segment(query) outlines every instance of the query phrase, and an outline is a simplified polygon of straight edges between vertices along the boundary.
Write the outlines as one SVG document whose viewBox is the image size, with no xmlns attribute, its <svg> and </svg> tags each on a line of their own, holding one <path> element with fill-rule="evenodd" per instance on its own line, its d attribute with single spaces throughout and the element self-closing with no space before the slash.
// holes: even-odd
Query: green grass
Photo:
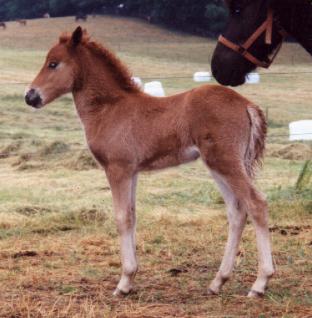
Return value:
<svg viewBox="0 0 312 318">
<path fill-rule="evenodd" d="M 251 223 L 247 225 L 237 262 L 235 274 L 219 297 L 207 298 L 205 291 L 220 263 L 227 235 L 227 224 L 224 205 L 206 168 L 200 161 L 184 166 L 155 173 L 142 174 L 139 179 L 137 200 L 138 222 L 138 250 L 140 269 L 136 279 L 136 292 L 125 299 L 113 299 L 111 294 L 117 282 L 120 271 L 118 236 L 115 228 L 109 187 L 103 171 L 96 169 L 87 152 L 81 152 L 86 146 L 82 129 L 74 109 L 71 96 L 66 96 L 36 113 L 24 104 L 23 95 L 26 84 L 32 80 L 43 62 L 46 51 L 62 30 L 73 30 L 76 25 L 71 17 L 46 20 L 32 20 L 25 29 L 11 21 L 6 31 L 0 32 L 0 154 L 7 154 L 0 161 L 0 317 L 235 317 L 311 317 L 312 291 L 311 287 L 312 271 L 311 263 L 312 191 L 309 185 L 299 191 L 294 188 L 306 156 L 310 156 L 311 143 L 289 145 L 287 137 L 268 138 L 268 157 L 257 179 L 258 186 L 267 196 L 270 208 L 270 219 L 274 256 L 277 272 L 264 299 L 250 300 L 244 296 L 254 280 L 257 266 L 254 233 Z M 205 39 L 170 32 L 135 20 L 100 17 L 84 24 L 95 38 L 115 49 L 120 57 L 128 64 L 134 74 L 147 78 L 183 76 L 163 80 L 166 93 L 172 94 L 198 86 L 192 79 L 192 74 L 199 70 L 209 70 L 209 61 L 215 42 Z M 295 72 L 312 71 L 311 58 L 294 44 L 286 44 L 275 65 L 268 71 L 262 71 L 262 82 L 259 86 L 247 85 L 236 89 L 265 109 L 269 108 L 269 135 L 288 135 L 288 122 L 293 120 L 311 118 L 311 74 L 290 74 Z M 13 256 L 22 251 L 36 251 L 36 256 Z M 289 75 L 272 74 L 286 71 Z M 178 275 L 172 275 L 178 268 Z"/>
</svg>

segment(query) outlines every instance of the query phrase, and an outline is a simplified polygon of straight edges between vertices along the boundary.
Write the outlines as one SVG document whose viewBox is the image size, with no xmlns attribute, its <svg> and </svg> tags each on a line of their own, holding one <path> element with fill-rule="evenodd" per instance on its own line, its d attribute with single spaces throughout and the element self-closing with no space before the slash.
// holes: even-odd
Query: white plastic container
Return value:
<svg viewBox="0 0 312 318">
<path fill-rule="evenodd" d="M 250 73 L 246 75 L 246 84 L 256 84 L 260 83 L 260 77 L 259 73 L 253 72 L 254 73 Z"/>
<path fill-rule="evenodd" d="M 132 80 L 138 87 L 143 88 L 143 82 L 140 77 L 132 77 Z"/>
<path fill-rule="evenodd" d="M 312 140 L 312 120 L 302 120 L 298 121 L 292 122 L 289 124 L 289 135 L 290 133 L 289 139 L 290 141 L 301 140 Z"/>
<path fill-rule="evenodd" d="M 207 82 L 211 81 L 212 77 L 210 72 L 195 72 L 193 76 L 193 80 L 196 82 Z"/>
<path fill-rule="evenodd" d="M 144 88 L 144 92 L 150 95 L 157 97 L 163 97 L 165 96 L 165 92 L 161 82 L 157 81 L 153 81 L 151 82 L 145 83 Z"/>
</svg>

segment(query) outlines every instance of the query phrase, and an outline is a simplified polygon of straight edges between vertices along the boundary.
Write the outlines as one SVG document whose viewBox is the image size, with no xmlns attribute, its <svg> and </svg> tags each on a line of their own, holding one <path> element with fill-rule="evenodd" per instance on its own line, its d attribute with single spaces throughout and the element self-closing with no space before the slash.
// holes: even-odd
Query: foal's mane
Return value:
<svg viewBox="0 0 312 318">
<path fill-rule="evenodd" d="M 116 55 L 96 41 L 91 41 L 87 33 L 84 32 L 83 36 L 81 40 L 80 44 L 89 50 L 93 55 L 97 57 L 103 62 L 110 72 L 113 77 L 117 82 L 120 86 L 120 87 L 129 92 L 140 92 L 140 88 L 137 85 L 132 79 L 132 75 L 128 69 L 119 59 Z M 61 44 L 65 44 L 69 45 L 71 41 L 71 35 L 64 34 L 60 36 L 59 41 Z"/>
</svg>

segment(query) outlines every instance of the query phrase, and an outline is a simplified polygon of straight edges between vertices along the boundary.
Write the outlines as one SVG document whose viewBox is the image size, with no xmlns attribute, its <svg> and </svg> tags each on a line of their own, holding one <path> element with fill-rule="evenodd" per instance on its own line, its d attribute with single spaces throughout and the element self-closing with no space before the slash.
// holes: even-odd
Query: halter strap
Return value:
<svg viewBox="0 0 312 318">
<path fill-rule="evenodd" d="M 269 57 L 267 61 L 261 61 L 252 54 L 248 52 L 249 49 L 260 36 L 265 32 L 265 44 L 269 45 L 272 44 L 273 17 L 273 10 L 269 8 L 267 18 L 246 41 L 244 44 L 240 45 L 234 43 L 221 35 L 218 40 L 221 43 L 225 46 L 236 52 L 252 63 L 259 67 L 268 68 L 273 62 L 281 48 L 283 42 L 287 34 L 284 30 L 280 29 L 279 32 L 283 38 L 277 47 L 271 59 Z"/>
</svg>

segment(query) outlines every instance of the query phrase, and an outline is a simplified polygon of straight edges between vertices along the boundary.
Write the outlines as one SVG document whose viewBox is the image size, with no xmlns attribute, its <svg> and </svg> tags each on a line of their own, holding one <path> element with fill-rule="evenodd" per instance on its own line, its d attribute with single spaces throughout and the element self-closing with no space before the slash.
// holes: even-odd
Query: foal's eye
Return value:
<svg viewBox="0 0 312 318">
<path fill-rule="evenodd" d="M 58 65 L 58 63 L 56 62 L 51 62 L 48 64 L 48 68 L 53 69 L 55 69 Z"/>
</svg>

